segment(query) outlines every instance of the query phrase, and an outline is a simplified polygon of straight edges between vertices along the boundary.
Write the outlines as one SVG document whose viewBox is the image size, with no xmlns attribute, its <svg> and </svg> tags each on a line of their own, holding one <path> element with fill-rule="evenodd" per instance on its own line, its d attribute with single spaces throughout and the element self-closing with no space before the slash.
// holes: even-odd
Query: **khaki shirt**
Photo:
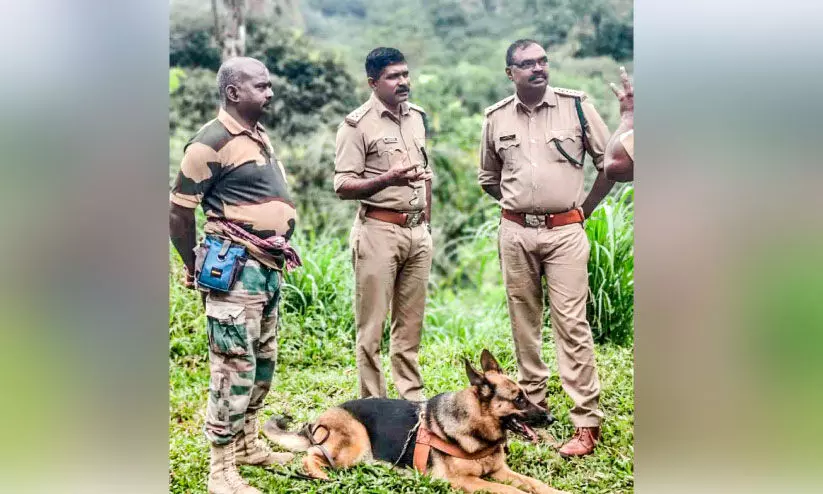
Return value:
<svg viewBox="0 0 823 494">
<path fill-rule="evenodd" d="M 336 192 L 348 180 L 373 178 L 391 169 L 413 164 L 430 170 L 425 145 L 424 110 L 418 106 L 408 103 L 400 104 L 400 119 L 396 118 L 373 93 L 366 103 L 346 117 L 337 131 L 334 186 Z M 408 186 L 390 186 L 361 201 L 365 204 L 405 212 L 418 212 L 426 207 L 425 180 L 420 180 Z"/>
<path fill-rule="evenodd" d="M 180 171 L 172 188 L 170 201 L 178 205 L 192 209 L 201 203 L 207 218 L 225 219 L 234 222 L 253 234 L 263 238 L 277 235 L 289 238 L 294 232 L 296 225 L 296 211 L 290 195 L 284 167 L 276 158 L 264 128 L 258 124 L 254 132 L 246 129 L 224 110 L 220 109 L 217 118 L 204 125 L 186 145 Z"/>
<path fill-rule="evenodd" d="M 602 171 L 605 148 L 610 135 L 607 127 L 593 106 L 585 100 L 585 93 L 566 89 L 547 87 L 543 100 L 530 112 L 515 94 L 486 109 L 481 139 L 479 181 L 481 185 L 500 185 L 502 194 L 500 204 L 503 208 L 524 213 L 554 213 L 567 211 L 580 206 L 584 200 L 584 170 L 566 158 L 555 146 L 556 140 L 571 157 L 579 162 L 583 161 L 584 146 L 581 127 L 573 96 L 581 96 L 583 113 L 587 122 L 586 135 L 588 145 L 585 150 L 593 158 L 595 167 Z"/>
</svg>

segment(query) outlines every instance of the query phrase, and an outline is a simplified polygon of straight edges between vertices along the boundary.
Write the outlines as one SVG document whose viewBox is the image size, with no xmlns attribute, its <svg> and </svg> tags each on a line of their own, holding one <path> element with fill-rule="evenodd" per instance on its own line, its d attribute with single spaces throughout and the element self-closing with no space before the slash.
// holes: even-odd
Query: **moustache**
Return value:
<svg viewBox="0 0 823 494">
<path fill-rule="evenodd" d="M 534 75 L 530 76 L 529 81 L 533 81 L 539 77 L 543 77 L 541 78 L 546 79 L 548 78 L 548 75 L 545 73 L 539 73 L 537 74 L 532 74 Z"/>
<path fill-rule="evenodd" d="M 396 95 L 397 94 L 410 91 L 410 88 L 406 86 L 399 86 L 395 91 Z"/>
</svg>

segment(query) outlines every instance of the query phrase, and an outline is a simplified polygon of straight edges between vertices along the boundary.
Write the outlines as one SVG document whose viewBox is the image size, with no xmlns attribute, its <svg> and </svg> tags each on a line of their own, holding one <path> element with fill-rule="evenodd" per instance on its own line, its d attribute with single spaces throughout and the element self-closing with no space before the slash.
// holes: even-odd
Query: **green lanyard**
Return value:
<svg viewBox="0 0 823 494">
<path fill-rule="evenodd" d="M 567 153 L 561 146 L 559 140 L 555 139 L 554 142 L 559 152 L 568 160 L 578 166 L 583 167 L 585 160 L 587 144 L 586 131 L 586 120 L 582 110 L 581 99 L 578 97 L 574 97 L 575 104 L 582 131 L 583 147 L 583 152 L 580 162 Z"/>
</svg>

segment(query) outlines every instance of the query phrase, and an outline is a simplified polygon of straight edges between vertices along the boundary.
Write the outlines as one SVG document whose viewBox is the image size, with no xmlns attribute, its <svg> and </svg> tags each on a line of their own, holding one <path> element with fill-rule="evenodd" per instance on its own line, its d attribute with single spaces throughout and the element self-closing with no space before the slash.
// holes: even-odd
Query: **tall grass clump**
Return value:
<svg viewBox="0 0 823 494">
<path fill-rule="evenodd" d="M 285 275 L 282 288 L 280 351 L 280 359 L 284 364 L 302 366 L 320 363 L 327 365 L 354 365 L 353 354 L 354 334 L 354 317 L 352 308 L 353 274 L 347 240 L 322 230 L 308 228 L 296 236 L 293 243 L 303 259 L 303 266 Z"/>
<path fill-rule="evenodd" d="M 586 222 L 586 230 L 591 246 L 590 256 L 588 265 L 590 293 L 587 312 L 595 340 L 599 342 L 610 341 L 622 345 L 630 344 L 633 340 L 634 296 L 634 237 L 633 222 L 634 214 L 633 203 L 634 189 L 628 185 L 617 197 L 608 196 Z"/>
</svg>

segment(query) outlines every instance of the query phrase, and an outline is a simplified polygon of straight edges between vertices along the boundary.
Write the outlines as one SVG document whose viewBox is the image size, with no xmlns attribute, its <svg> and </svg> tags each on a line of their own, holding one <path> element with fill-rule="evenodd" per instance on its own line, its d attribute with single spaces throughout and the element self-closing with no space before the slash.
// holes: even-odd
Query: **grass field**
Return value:
<svg viewBox="0 0 823 494">
<path fill-rule="evenodd" d="M 306 234 L 294 240 L 306 265 L 287 276 L 283 300 L 278 362 L 272 389 L 262 416 L 285 413 L 294 417 L 296 425 L 313 419 L 328 407 L 357 397 L 352 307 L 352 273 L 345 239 Z M 633 354 L 631 328 L 625 329 L 626 303 L 634 303 L 625 292 L 633 287 L 625 263 L 634 258 L 617 244 L 634 241 L 607 230 L 631 228 L 630 221 L 621 227 L 620 204 L 615 209 L 601 208 L 587 227 L 589 234 L 602 236 L 591 249 L 601 267 L 592 294 L 604 325 L 620 320 L 623 330 L 597 344 L 597 361 L 602 389 L 601 406 L 605 414 L 602 442 L 593 456 L 564 461 L 549 444 L 534 445 L 512 440 L 508 464 L 516 471 L 538 478 L 559 489 L 585 493 L 633 492 L 633 394 Z M 461 359 L 468 356 L 477 366 L 481 349 L 488 348 L 512 377 L 517 373 L 494 236 L 487 229 L 459 246 L 464 264 L 454 268 L 468 271 L 475 282 L 458 287 L 432 280 L 430 288 L 420 358 L 427 396 L 468 386 Z M 197 292 L 187 291 L 179 283 L 181 266 L 176 255 L 170 257 L 170 423 L 170 493 L 204 493 L 208 467 L 208 447 L 202 431 L 208 378 L 207 339 L 204 332 L 205 318 Z M 345 471 L 333 472 L 331 484 L 299 480 L 275 473 L 299 471 L 300 455 L 294 462 L 271 472 L 252 467 L 241 467 L 241 474 L 263 492 L 386 493 L 453 492 L 447 484 L 409 471 L 395 472 L 382 465 L 364 465 Z M 544 358 L 552 369 L 548 398 L 557 421 L 548 431 L 560 442 L 574 432 L 567 413 L 572 403 L 560 386 L 550 329 L 544 331 Z M 600 221 L 610 224 L 605 232 L 595 232 Z M 619 295 L 609 295 L 617 282 Z M 390 383 L 390 397 L 398 396 Z M 384 357 L 383 368 L 388 369 L 388 359 Z"/>
</svg>

